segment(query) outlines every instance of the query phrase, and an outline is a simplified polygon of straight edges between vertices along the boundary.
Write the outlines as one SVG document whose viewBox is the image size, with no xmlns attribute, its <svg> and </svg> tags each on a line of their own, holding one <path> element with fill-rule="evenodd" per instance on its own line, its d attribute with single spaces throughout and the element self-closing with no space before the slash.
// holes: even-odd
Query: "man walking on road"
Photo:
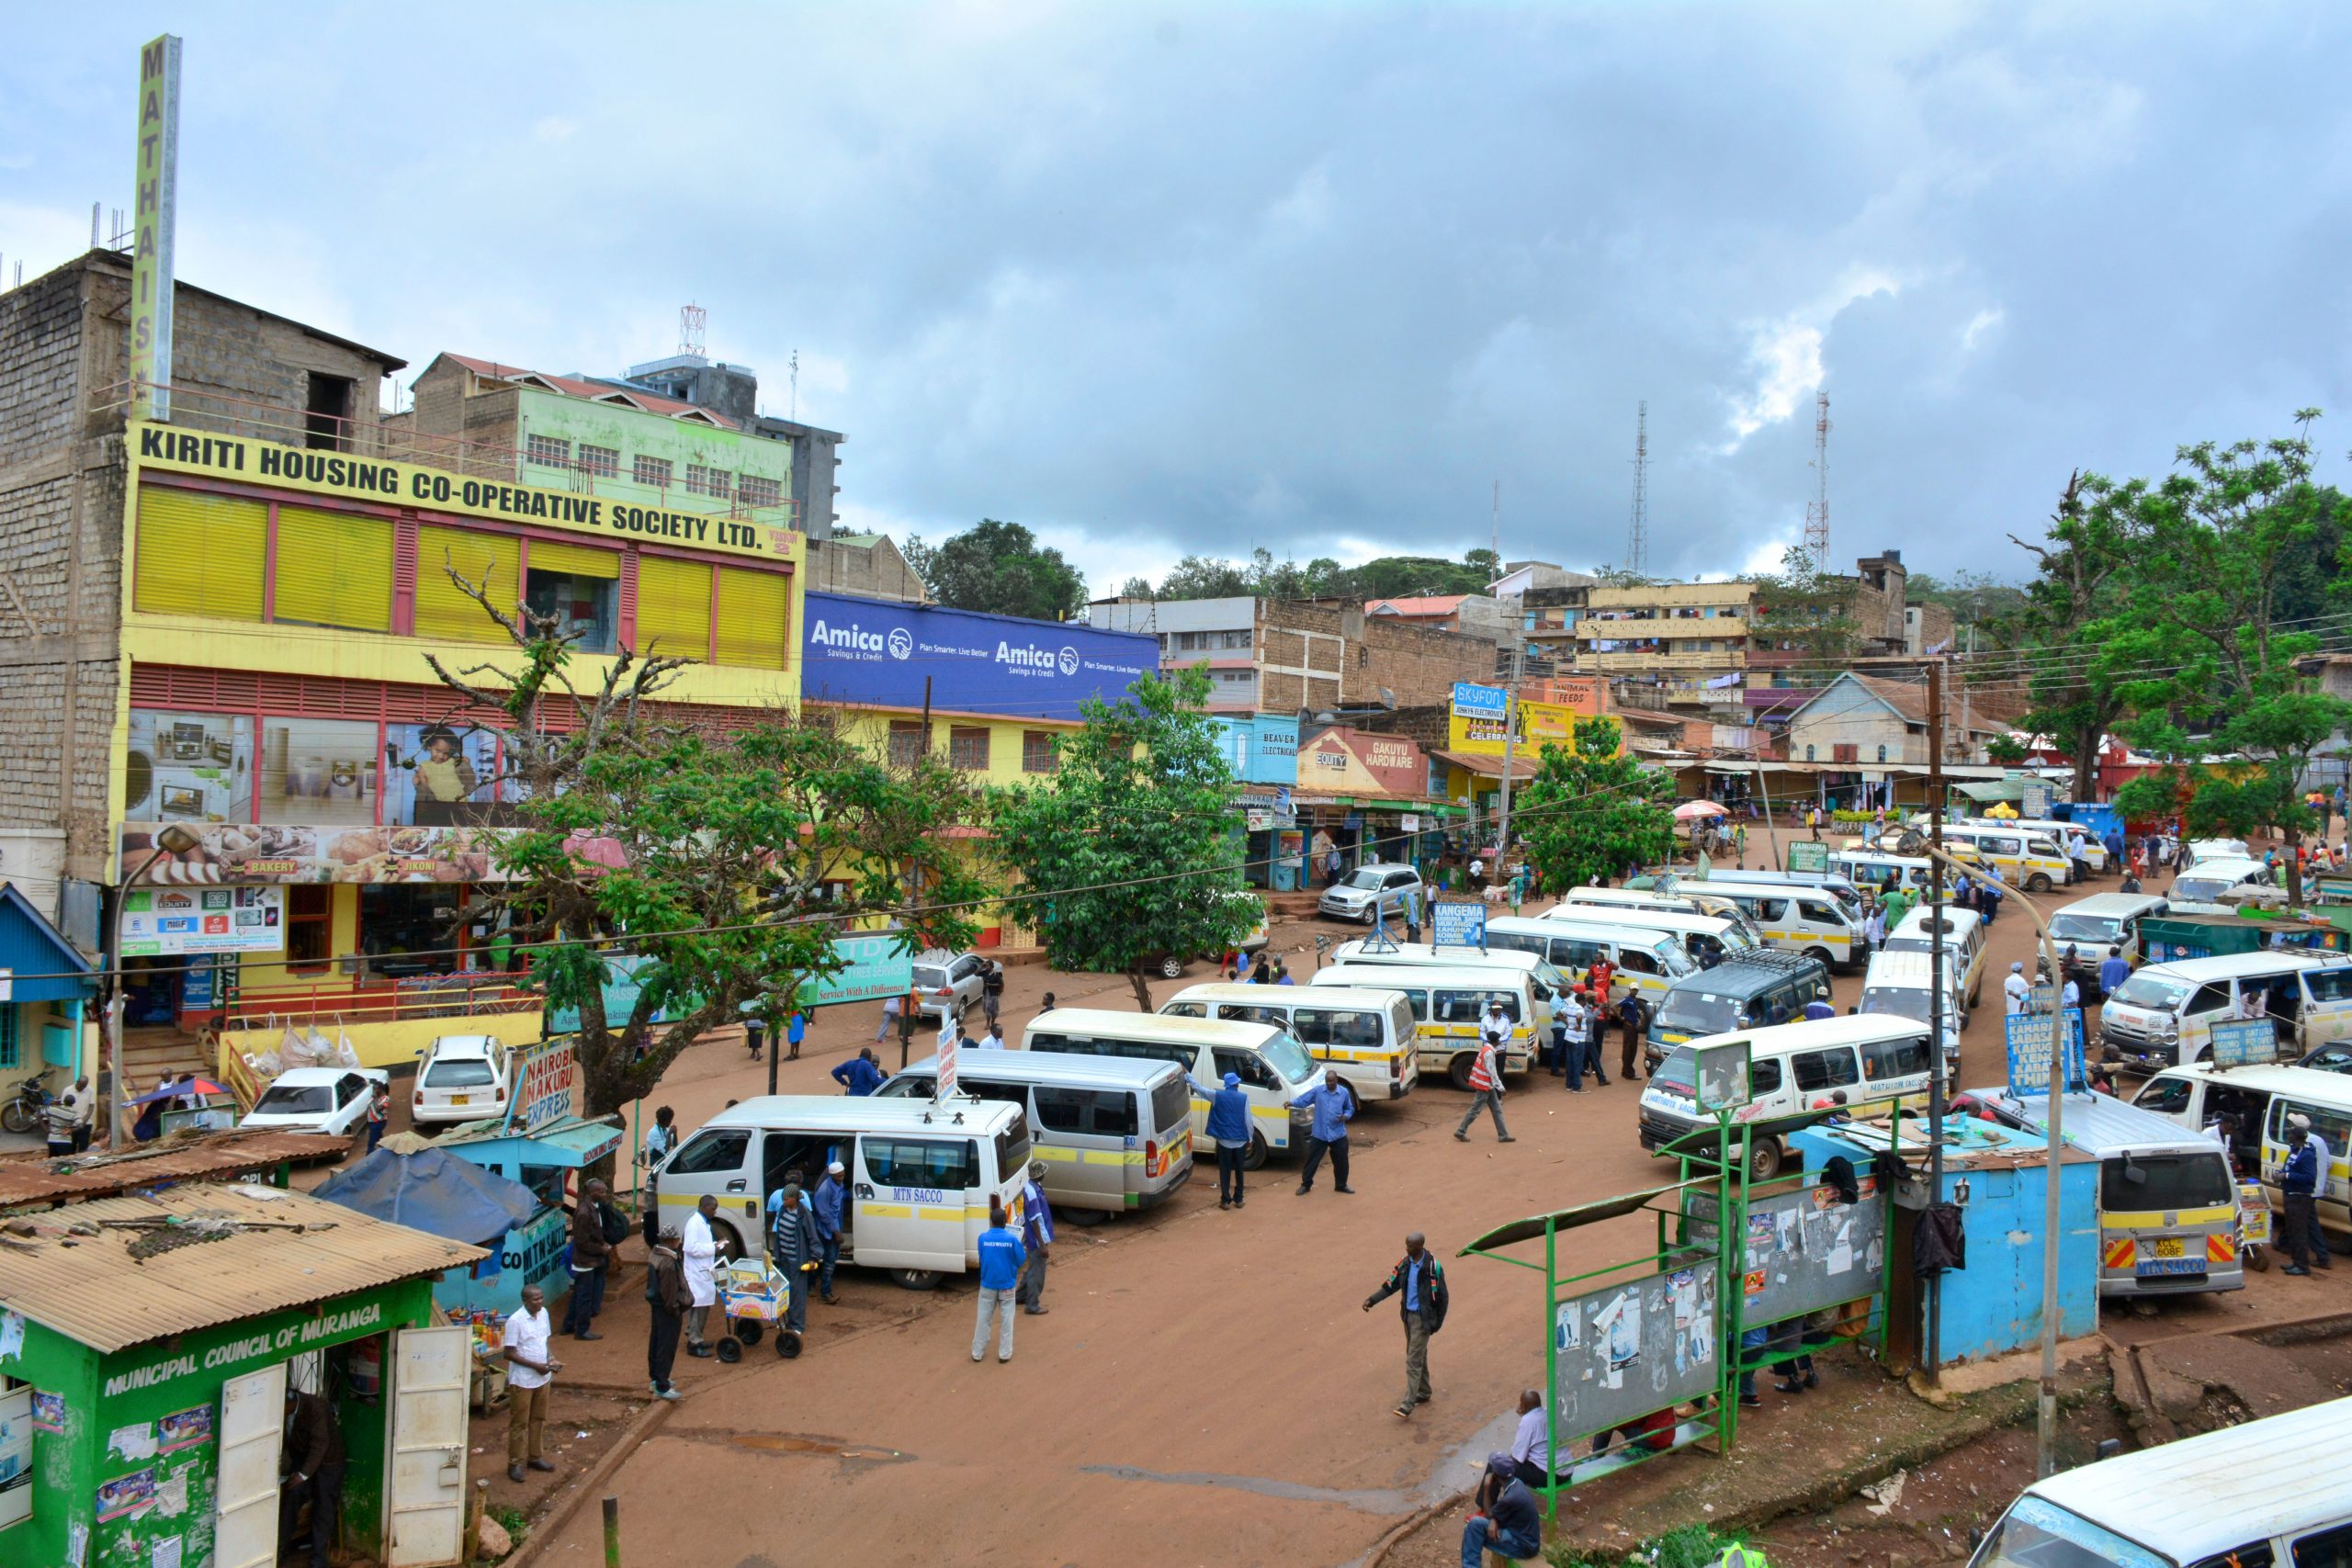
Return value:
<svg viewBox="0 0 2352 1568">
<path fill-rule="evenodd" d="M 502 1338 L 509 1386 L 510 1416 L 507 1448 L 509 1481 L 524 1481 L 526 1460 L 530 1470 L 551 1472 L 556 1468 L 543 1457 L 543 1438 L 548 1382 L 563 1364 L 549 1355 L 551 1327 L 541 1288 L 531 1284 L 521 1291 L 521 1306 L 506 1319 Z"/>
<path fill-rule="evenodd" d="M 1013 1352 L 1016 1296 L 1025 1256 L 1023 1241 L 1008 1227 L 1001 1200 L 992 1194 L 989 1201 L 989 1227 L 977 1241 L 979 1267 L 977 1321 L 972 1345 L 972 1360 L 977 1363 L 984 1359 L 992 1313 L 999 1319 L 999 1363 L 1009 1362 Z"/>
<path fill-rule="evenodd" d="M 831 1286 L 840 1254 L 840 1234 L 845 1197 L 843 1164 L 837 1160 L 831 1162 L 814 1191 L 812 1206 L 819 1243 L 820 1269 L 817 1283 L 820 1299 L 830 1305 L 838 1303 Z"/>
<path fill-rule="evenodd" d="M 1026 1257 L 1016 1299 L 1028 1315 L 1043 1314 L 1048 1311 L 1042 1303 L 1042 1292 L 1046 1271 L 1047 1257 L 1054 1236 L 1051 1209 L 1041 1184 L 1047 1169 L 1042 1160 L 1032 1160 L 1023 1191 L 1023 1242 Z"/>
<path fill-rule="evenodd" d="M 603 1337 L 593 1329 L 593 1319 L 600 1309 L 612 1248 L 605 1235 L 603 1223 L 608 1187 L 602 1179 L 590 1179 L 572 1214 L 570 1229 L 571 1292 L 564 1329 L 578 1340 L 597 1340 Z"/>
<path fill-rule="evenodd" d="M 1510 1031 L 1510 1022 L 1498 1000 L 1491 1001 L 1480 1026 L 1480 1043 L 1472 1067 L 1469 1083 L 1474 1099 L 1453 1134 L 1456 1140 L 1467 1142 L 1467 1130 L 1483 1111 L 1491 1111 L 1500 1144 L 1515 1141 L 1508 1132 L 1500 1107 L 1504 1090 L 1500 1051 Z"/>
<path fill-rule="evenodd" d="M 985 1021 L 992 1026 L 998 1020 L 1006 981 L 1001 964 L 991 961 L 988 963 L 983 983 L 982 1009 Z"/>
<path fill-rule="evenodd" d="M 1243 1206 L 1245 1162 L 1251 1137 L 1250 1105 L 1246 1095 L 1240 1089 L 1238 1072 L 1224 1073 L 1220 1089 L 1211 1089 L 1186 1074 L 1192 1091 L 1209 1101 L 1204 1134 L 1216 1149 L 1221 1210 Z"/>
<path fill-rule="evenodd" d="M 1406 1236 L 1406 1252 L 1384 1284 L 1362 1303 L 1366 1313 L 1391 1294 L 1401 1294 L 1400 1310 L 1406 1338 L 1406 1392 L 1395 1413 L 1401 1418 L 1409 1418 L 1415 1406 L 1431 1399 L 1426 1352 L 1430 1337 L 1440 1329 L 1449 1306 L 1449 1291 L 1438 1259 L 1427 1251 L 1423 1234 L 1416 1232 Z"/>
<path fill-rule="evenodd" d="M 1309 1145 L 1297 1191 L 1300 1195 L 1309 1191 L 1327 1151 L 1331 1158 L 1336 1192 L 1353 1193 L 1349 1182 L 1348 1122 L 1353 1114 L 1354 1102 L 1343 1087 L 1337 1069 L 1329 1069 L 1323 1083 L 1306 1090 L 1290 1103 L 1293 1108 L 1312 1108 Z"/>
<path fill-rule="evenodd" d="M 715 1274 L 717 1257 L 717 1242 L 709 1222 L 718 1211 L 717 1196 L 707 1193 L 700 1198 L 695 1213 L 689 1216 L 683 1230 L 681 1247 L 682 1269 L 690 1298 L 685 1323 L 688 1356 L 707 1359 L 714 1353 L 704 1338 L 707 1314 L 716 1300 Z"/>
<path fill-rule="evenodd" d="M 651 1392 L 662 1398 L 673 1401 L 680 1397 L 671 1381 L 688 1300 L 678 1249 L 681 1237 L 675 1228 L 662 1230 L 649 1255 L 647 1293 L 650 1314 L 648 1347 L 648 1367 Z"/>
</svg>

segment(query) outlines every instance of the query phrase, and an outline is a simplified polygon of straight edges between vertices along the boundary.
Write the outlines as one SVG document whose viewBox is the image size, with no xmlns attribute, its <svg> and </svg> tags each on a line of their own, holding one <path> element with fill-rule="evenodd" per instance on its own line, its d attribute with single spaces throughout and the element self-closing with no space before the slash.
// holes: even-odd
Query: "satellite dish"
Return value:
<svg viewBox="0 0 2352 1568">
<path fill-rule="evenodd" d="M 1382 687 L 1377 689 L 1377 700 L 1380 706 L 1392 710 L 1396 707 L 1396 700 L 1393 689 Z"/>
</svg>

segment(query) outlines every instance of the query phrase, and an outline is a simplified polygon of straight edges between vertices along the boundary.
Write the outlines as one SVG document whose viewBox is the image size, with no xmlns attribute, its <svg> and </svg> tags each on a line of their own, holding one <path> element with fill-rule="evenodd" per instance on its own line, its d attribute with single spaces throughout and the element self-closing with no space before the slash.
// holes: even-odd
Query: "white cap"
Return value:
<svg viewBox="0 0 2352 1568">
<path fill-rule="evenodd" d="M 836 1160 L 829 1163 L 827 1169 L 830 1174 L 842 1174 L 846 1170 L 843 1163 Z"/>
</svg>

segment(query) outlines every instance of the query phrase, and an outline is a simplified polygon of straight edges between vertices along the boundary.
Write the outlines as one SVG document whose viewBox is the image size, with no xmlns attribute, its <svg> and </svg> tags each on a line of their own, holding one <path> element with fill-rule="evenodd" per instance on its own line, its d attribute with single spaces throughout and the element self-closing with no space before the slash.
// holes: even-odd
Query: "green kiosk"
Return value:
<svg viewBox="0 0 2352 1568">
<path fill-rule="evenodd" d="M 471 1266 L 484 1252 L 292 1192 L 260 1186 L 189 1184 L 150 1194 L 110 1197 L 16 1216 L 0 1234 L 0 1563 L 106 1568 L 273 1568 L 278 1554 L 281 1459 L 288 1385 L 328 1399 L 347 1452 L 337 1532 L 345 1549 L 394 1568 L 429 1568 L 458 1562 L 464 1524 L 469 1333 L 463 1326 L 432 1326 L 432 1285 L 449 1269 Z"/>
</svg>

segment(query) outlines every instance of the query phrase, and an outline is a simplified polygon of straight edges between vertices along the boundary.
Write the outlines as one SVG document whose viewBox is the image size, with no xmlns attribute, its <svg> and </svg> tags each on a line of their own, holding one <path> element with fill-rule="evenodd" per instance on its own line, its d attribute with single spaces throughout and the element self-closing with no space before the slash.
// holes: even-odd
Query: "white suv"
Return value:
<svg viewBox="0 0 2352 1568">
<path fill-rule="evenodd" d="M 1426 897 L 1419 874 L 1409 865 L 1384 863 L 1366 863 L 1324 893 L 1317 908 L 1321 915 L 1371 926 L 1375 923 L 1376 913 L 1383 912 L 1392 918 L 1400 918 L 1408 898 L 1420 900 Z"/>
<path fill-rule="evenodd" d="M 476 1122 L 505 1113 L 514 1089 L 512 1055 L 494 1035 L 450 1035 L 436 1037 L 423 1053 L 412 1100 L 412 1122 L 419 1126 Z"/>
</svg>

